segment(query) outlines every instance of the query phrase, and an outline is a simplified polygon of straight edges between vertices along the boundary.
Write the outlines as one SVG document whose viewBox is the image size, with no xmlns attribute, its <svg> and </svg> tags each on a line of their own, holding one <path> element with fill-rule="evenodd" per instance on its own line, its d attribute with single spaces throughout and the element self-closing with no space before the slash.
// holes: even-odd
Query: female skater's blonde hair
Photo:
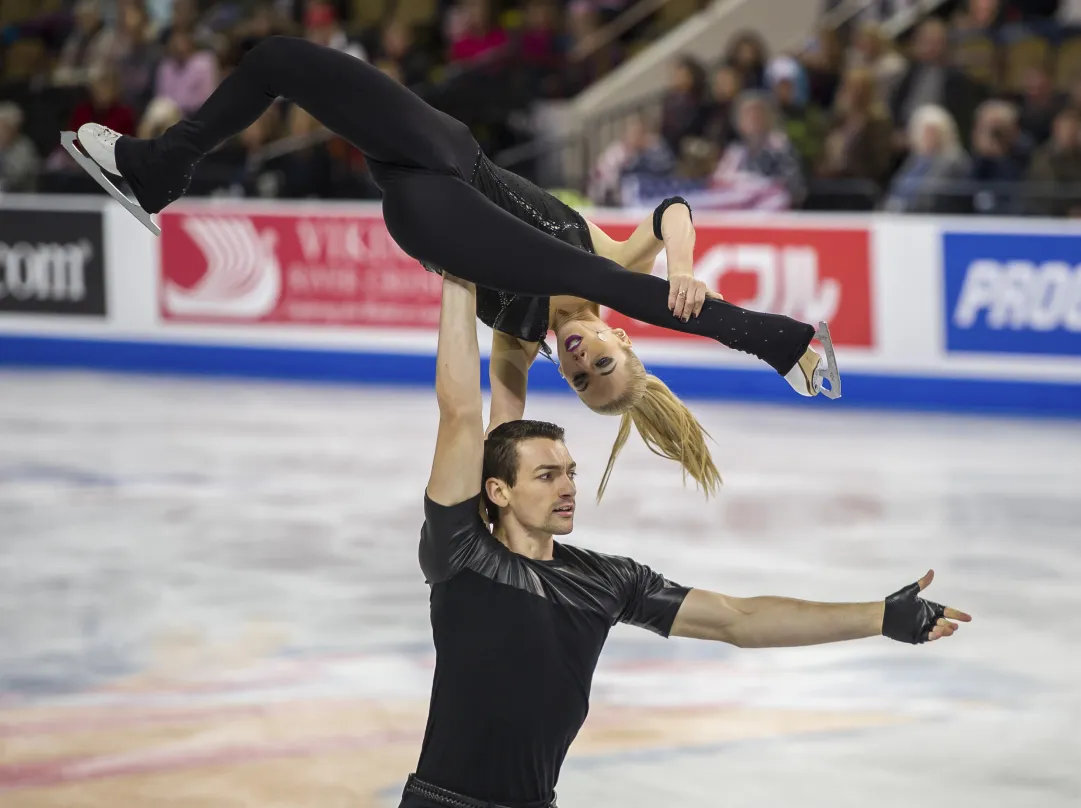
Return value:
<svg viewBox="0 0 1081 808">
<path fill-rule="evenodd" d="M 600 414 L 621 415 L 620 427 L 604 474 L 597 493 L 597 501 L 602 498 L 618 455 L 627 442 L 632 422 L 651 451 L 660 456 L 679 462 L 683 468 L 684 480 L 689 476 L 709 495 L 715 494 L 722 481 L 721 476 L 712 458 L 705 440 L 710 437 L 685 404 L 657 377 L 647 373 L 638 357 L 628 348 L 624 348 L 629 375 L 627 388 L 619 397 L 603 405 L 590 407 Z"/>
</svg>

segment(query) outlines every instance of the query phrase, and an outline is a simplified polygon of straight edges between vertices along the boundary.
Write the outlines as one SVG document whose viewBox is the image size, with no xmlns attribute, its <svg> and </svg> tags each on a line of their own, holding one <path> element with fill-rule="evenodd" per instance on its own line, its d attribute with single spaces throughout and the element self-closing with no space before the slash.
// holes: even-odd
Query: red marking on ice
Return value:
<svg viewBox="0 0 1081 808">
<path fill-rule="evenodd" d="M 229 746 L 213 749 L 180 750 L 165 748 L 132 754 L 101 756 L 81 756 L 0 766 L 0 791 L 46 787 L 133 775 L 166 773 L 195 768 L 226 765 L 295 757 L 308 757 L 318 754 L 378 748 L 390 743 L 418 743 L 421 735 L 416 732 L 386 732 L 372 735 L 328 737 L 286 742 Z"/>
</svg>

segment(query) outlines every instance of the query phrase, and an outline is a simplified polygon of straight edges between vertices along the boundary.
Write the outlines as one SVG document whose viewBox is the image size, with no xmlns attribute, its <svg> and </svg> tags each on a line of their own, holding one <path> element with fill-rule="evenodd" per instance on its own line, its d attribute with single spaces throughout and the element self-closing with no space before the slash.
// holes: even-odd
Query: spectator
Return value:
<svg viewBox="0 0 1081 808">
<path fill-rule="evenodd" d="M 1026 72 L 1024 83 L 1024 92 L 1021 100 L 1020 129 L 1032 144 L 1042 144 L 1051 136 L 1052 121 L 1058 112 L 1064 105 L 1064 100 L 1056 93 L 1052 79 L 1047 70 L 1043 68 L 1033 68 Z"/>
<path fill-rule="evenodd" d="M 1057 16 L 1057 21 L 1063 28 L 1074 29 L 1081 27 L 1081 0 L 1060 0 Z"/>
<path fill-rule="evenodd" d="M 557 62 L 562 49 L 558 34 L 559 10 L 551 0 L 528 0 L 525 9 L 523 26 L 519 36 L 518 49 L 522 58 L 529 63 L 544 67 L 553 67 Z"/>
<path fill-rule="evenodd" d="M 121 82 L 119 72 L 110 65 L 99 65 L 92 71 L 89 84 L 89 98 L 76 106 L 69 121 L 69 131 L 77 131 L 83 125 L 89 123 L 99 123 L 123 135 L 135 135 L 136 119 L 134 110 L 120 99 Z"/>
<path fill-rule="evenodd" d="M 214 90 L 218 82 L 218 66 L 216 57 L 211 53 L 204 51 L 196 51 L 192 32 L 187 29 L 174 27 L 169 39 L 168 52 L 157 70 L 156 95 L 168 98 L 178 105 L 185 117 L 195 112 Z"/>
<path fill-rule="evenodd" d="M 571 0 L 567 7 L 566 22 L 567 37 L 566 50 L 568 54 L 567 64 L 564 69 L 564 95 L 568 96 L 585 88 L 605 75 L 620 62 L 622 55 L 621 46 L 617 39 L 594 49 L 595 37 L 600 27 L 600 13 L 589 0 Z"/>
<path fill-rule="evenodd" d="M 892 151 L 890 147 L 891 122 L 885 106 L 876 95 L 876 81 L 872 71 L 865 69 L 853 69 L 847 73 L 838 94 L 835 111 L 836 122 L 827 139 L 819 172 L 822 177 L 838 179 L 867 179 L 882 187 L 887 182 L 892 164 Z"/>
<path fill-rule="evenodd" d="M 170 23 L 160 31 L 159 42 L 163 47 L 167 47 L 175 29 L 183 29 L 190 33 L 198 49 L 212 50 L 214 43 L 214 35 L 212 30 L 200 21 L 199 13 L 198 0 L 173 0 L 173 11 Z"/>
<path fill-rule="evenodd" d="M 258 7 L 250 18 L 238 26 L 235 32 L 235 50 L 232 60 L 237 61 L 253 49 L 258 44 L 271 36 L 284 33 L 286 28 L 278 13 L 273 7 L 264 5 Z"/>
<path fill-rule="evenodd" d="M 907 61 L 895 48 L 891 39 L 887 37 L 880 26 L 872 24 L 864 24 L 857 29 L 847 59 L 848 69 L 865 68 L 871 71 L 876 83 L 876 96 L 883 100 L 891 98 L 907 68 Z"/>
<path fill-rule="evenodd" d="M 137 137 L 145 139 L 152 139 L 160 136 L 168 129 L 182 120 L 183 114 L 179 107 L 170 99 L 163 97 L 159 97 L 152 100 L 144 112 L 137 129 Z"/>
<path fill-rule="evenodd" d="M 495 24 L 493 11 L 487 0 L 463 0 L 456 18 L 452 23 L 449 59 L 453 62 L 470 62 L 495 53 L 506 47 L 509 40 L 506 31 Z"/>
<path fill-rule="evenodd" d="M 915 111 L 909 121 L 908 141 L 912 144 L 910 154 L 893 179 L 885 209 L 896 212 L 917 213 L 937 213 L 960 212 L 965 210 L 961 198 L 949 184 L 967 180 L 971 171 L 971 162 L 960 143 L 956 123 L 952 116 L 942 107 L 927 105 Z"/>
<path fill-rule="evenodd" d="M 629 174 L 659 176 L 664 176 L 671 173 L 675 165 L 674 155 L 658 131 L 649 127 L 642 118 L 635 116 L 627 120 L 622 138 L 609 145 L 601 154 L 591 173 L 587 194 L 595 204 L 619 206 L 620 202 L 620 186 L 623 178 Z"/>
<path fill-rule="evenodd" d="M 798 205 L 803 199 L 805 187 L 797 153 L 785 134 L 777 128 L 776 115 L 768 96 L 758 91 L 743 91 L 737 102 L 736 119 L 739 139 L 726 149 L 713 176 L 714 185 L 731 191 L 747 200 L 750 206 L 763 208 L 780 209 Z"/>
<path fill-rule="evenodd" d="M 953 25 L 955 32 L 961 35 L 978 34 L 990 35 L 1005 21 L 1005 9 L 1000 0 L 967 0 L 965 7 L 954 16 Z"/>
<path fill-rule="evenodd" d="M 75 28 L 63 44 L 53 78 L 56 84 L 80 84 L 86 81 L 90 67 L 106 60 L 113 46 L 114 31 L 106 26 L 103 20 L 100 0 L 79 0 L 74 9 Z"/>
<path fill-rule="evenodd" d="M 824 109 L 832 108 L 838 90 L 844 55 L 837 30 L 827 28 L 818 31 L 809 41 L 800 54 L 800 60 L 806 73 L 808 85 L 809 101 Z"/>
<path fill-rule="evenodd" d="M 699 137 L 704 133 L 708 109 L 708 104 L 705 71 L 697 61 L 688 57 L 681 57 L 676 63 L 671 74 L 669 88 L 662 101 L 662 112 L 661 133 L 669 148 L 674 154 L 679 154 L 683 140 L 689 137 Z"/>
<path fill-rule="evenodd" d="M 707 109 L 703 137 L 717 148 L 723 151 L 735 137 L 733 120 L 734 102 L 743 89 L 741 82 L 741 73 L 731 65 L 724 64 L 714 72 L 712 86 L 712 99 Z"/>
<path fill-rule="evenodd" d="M 948 65 L 948 33 L 944 23 L 936 18 L 928 18 L 917 29 L 912 49 L 913 61 L 901 79 L 891 102 L 891 115 L 896 127 L 906 129 L 915 110 L 927 105 L 943 107 L 951 111 L 960 130 L 967 133 L 971 126 L 975 110 L 982 99 L 983 89 L 961 72 Z"/>
<path fill-rule="evenodd" d="M 767 69 L 766 75 L 781 122 L 781 127 L 796 150 L 805 169 L 816 165 L 826 134 L 826 121 L 821 109 L 807 101 L 807 80 L 798 62 L 790 57 L 781 57 L 772 61 Z"/>
<path fill-rule="evenodd" d="M 1054 118 L 1050 140 L 1036 151 L 1033 156 L 1027 178 L 1029 186 L 1026 190 L 1028 212 L 1045 216 L 1076 216 L 1081 214 L 1081 113 L 1071 108 L 1066 108 Z"/>
<path fill-rule="evenodd" d="M 18 193 L 23 192 L 33 192 L 36 188 L 40 159 L 31 140 L 21 132 L 23 121 L 23 113 L 20 107 L 10 102 L 2 102 L 0 106 L 0 192 Z"/>
<path fill-rule="evenodd" d="M 425 52 L 416 45 L 414 33 L 411 27 L 403 20 L 395 18 L 382 30 L 380 51 L 382 59 L 394 63 L 404 85 L 412 87 L 427 81 L 432 68 L 431 61 Z"/>
<path fill-rule="evenodd" d="M 994 100 L 986 102 L 979 108 L 972 139 L 973 147 L 973 161 L 971 177 L 977 185 L 972 204 L 976 213 L 1007 215 L 1015 213 L 1017 198 L 1017 185 L 1024 175 L 1028 155 L 1021 141 L 1017 109 L 1009 102 Z"/>
<path fill-rule="evenodd" d="M 152 98 L 154 71 L 161 56 L 161 50 L 157 42 L 144 4 L 138 0 L 130 0 L 121 6 L 119 27 L 106 58 L 112 67 L 119 72 L 119 98 L 125 104 L 135 109 L 142 109 Z"/>
<path fill-rule="evenodd" d="M 305 37 L 312 42 L 341 51 L 362 60 L 367 60 L 367 54 L 364 48 L 358 43 L 350 40 L 339 22 L 336 11 L 327 3 L 317 2 L 308 6 L 305 16 Z"/>
<path fill-rule="evenodd" d="M 744 32 L 735 37 L 728 46 L 725 62 L 736 69 L 741 75 L 741 86 L 748 90 L 765 88 L 765 70 L 768 59 L 766 44 L 756 33 Z"/>
<path fill-rule="evenodd" d="M 1066 101 L 1066 105 L 1081 113 L 1081 75 L 1070 85 L 1069 93 Z"/>
</svg>

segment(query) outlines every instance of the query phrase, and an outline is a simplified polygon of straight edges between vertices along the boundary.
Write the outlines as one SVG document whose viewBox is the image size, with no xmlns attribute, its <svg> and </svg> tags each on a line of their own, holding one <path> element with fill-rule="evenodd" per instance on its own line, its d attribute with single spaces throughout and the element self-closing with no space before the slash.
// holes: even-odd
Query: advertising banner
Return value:
<svg viewBox="0 0 1081 808">
<path fill-rule="evenodd" d="M 865 228 L 749 227 L 724 227 L 713 225 L 696 225 L 695 276 L 735 305 L 756 310 L 784 314 L 815 325 L 821 320 L 829 321 L 834 344 L 847 347 L 871 347 L 875 345 L 874 313 L 869 229 Z M 632 336 L 666 339 L 697 339 L 634 321 L 612 312 L 609 321 L 612 326 L 622 327 Z M 628 224 L 607 226 L 602 227 L 615 239 L 626 239 L 635 228 Z M 666 277 L 662 255 L 654 273 Z"/>
<path fill-rule="evenodd" d="M 954 233 L 943 234 L 943 259 L 947 349 L 952 352 L 971 352 L 1081 356 L 1081 235 Z"/>
<path fill-rule="evenodd" d="M 167 212 L 162 215 L 160 316 L 167 322 L 234 322 L 401 328 L 434 328 L 438 326 L 441 280 L 403 252 L 391 238 L 378 212 L 341 214 L 305 213 L 266 214 L 205 208 L 196 212 Z"/>
<path fill-rule="evenodd" d="M 41 314 L 98 317 L 106 316 L 106 303 L 102 214 L 95 211 L 52 211 L 25 209 L 5 209 L 0 216 L 0 313 Z"/>
</svg>

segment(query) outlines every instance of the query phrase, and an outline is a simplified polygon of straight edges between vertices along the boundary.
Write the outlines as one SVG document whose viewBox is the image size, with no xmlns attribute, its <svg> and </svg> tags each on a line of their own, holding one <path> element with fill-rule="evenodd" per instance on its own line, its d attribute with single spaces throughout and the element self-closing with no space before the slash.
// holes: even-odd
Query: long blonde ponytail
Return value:
<svg viewBox="0 0 1081 808">
<path fill-rule="evenodd" d="M 681 463 L 685 484 L 688 475 L 709 495 L 715 494 L 722 481 L 705 440 L 710 437 L 686 405 L 657 377 L 647 373 L 636 355 L 631 350 L 626 350 L 630 377 L 627 389 L 620 397 L 594 410 L 603 414 L 621 414 L 621 422 L 606 469 L 597 492 L 598 502 L 603 497 L 617 457 L 629 438 L 632 422 L 653 454 Z"/>
</svg>

